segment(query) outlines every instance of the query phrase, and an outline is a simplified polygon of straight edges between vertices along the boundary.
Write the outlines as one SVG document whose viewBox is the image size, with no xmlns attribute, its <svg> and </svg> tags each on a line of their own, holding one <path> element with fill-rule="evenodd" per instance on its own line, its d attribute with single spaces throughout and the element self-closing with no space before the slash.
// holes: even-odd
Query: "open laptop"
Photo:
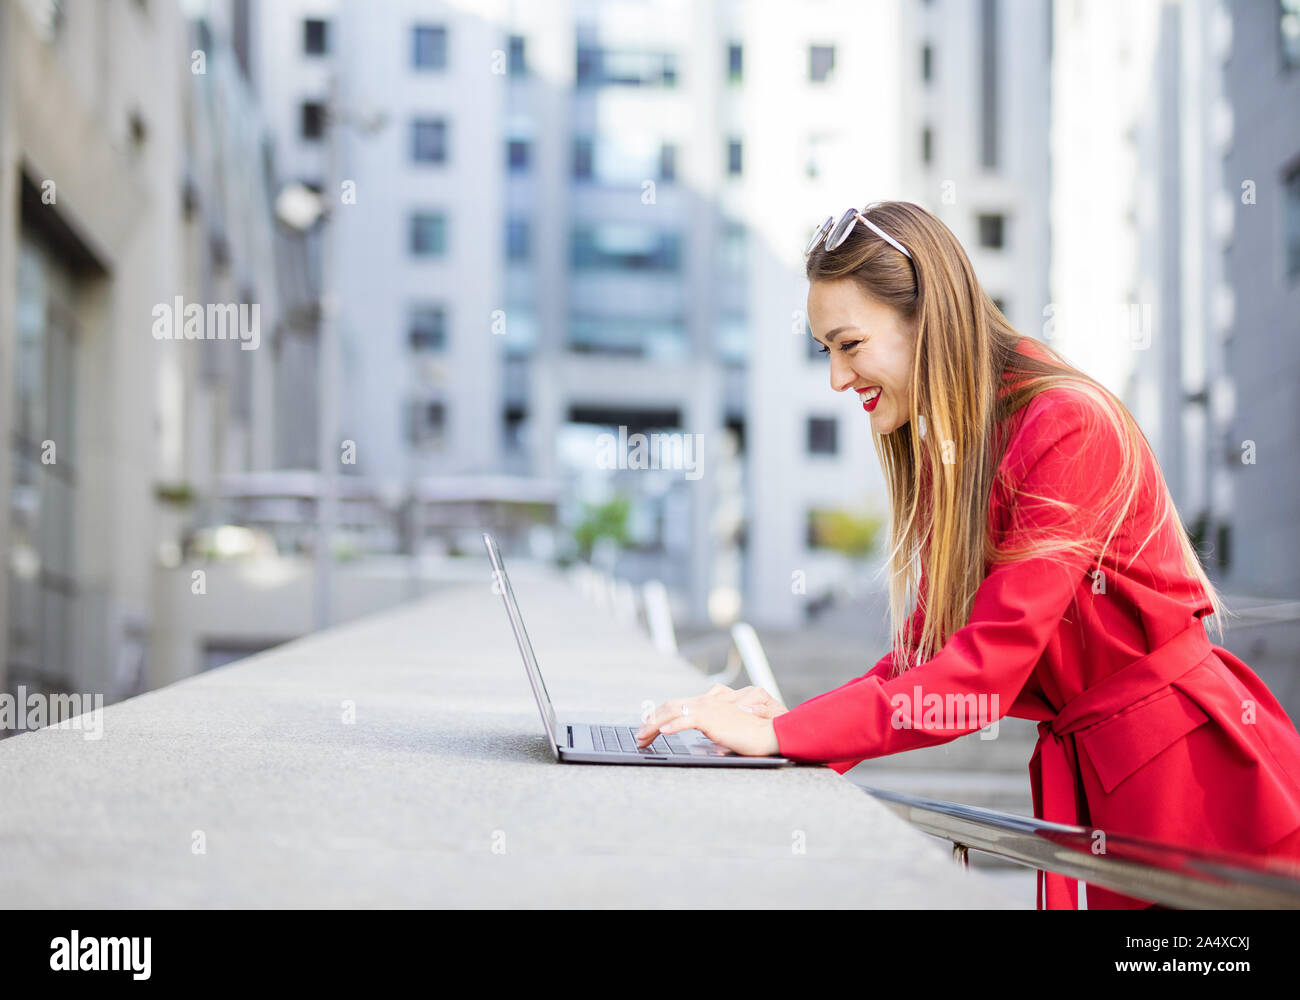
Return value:
<svg viewBox="0 0 1300 1000">
<path fill-rule="evenodd" d="M 558 721 L 528 637 L 498 546 L 490 533 L 484 532 L 483 538 L 506 609 L 555 757 L 558 762 L 750 767 L 774 767 L 792 764 L 792 760 L 777 756 L 764 757 L 740 755 L 710 740 L 697 730 L 657 736 L 647 748 L 639 749 L 635 738 L 636 728 L 621 724 L 593 724 Z"/>
</svg>

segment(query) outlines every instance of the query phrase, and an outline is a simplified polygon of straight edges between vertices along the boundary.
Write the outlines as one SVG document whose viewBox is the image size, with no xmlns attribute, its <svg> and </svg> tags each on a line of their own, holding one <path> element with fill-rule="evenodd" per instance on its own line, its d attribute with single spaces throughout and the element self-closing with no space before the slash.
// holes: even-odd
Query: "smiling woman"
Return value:
<svg viewBox="0 0 1300 1000">
<path fill-rule="evenodd" d="M 869 672 L 789 710 L 760 689 L 715 688 L 703 696 L 666 701 L 647 721 L 640 739 L 693 727 L 740 754 L 775 754 L 845 772 L 862 760 L 951 741 L 997 721 L 986 713 L 925 709 L 919 719 L 906 706 L 989 704 L 995 715 L 1037 720 L 1040 738 L 1028 767 L 1036 817 L 1202 848 L 1275 858 L 1300 877 L 1300 732 L 1248 665 L 1208 639 L 1206 620 L 1219 628 L 1224 609 L 1185 531 L 1146 437 L 1119 398 L 1050 348 L 1014 330 L 978 282 L 963 248 L 941 220 L 911 202 L 883 202 L 827 222 L 806 252 L 811 333 L 829 356 L 831 389 L 860 392 L 889 492 L 892 647 Z M 1047 908 L 1077 907 L 1077 882 L 1043 872 L 1038 904 Z M 1141 908 L 1150 904 L 1090 884 L 1088 908 Z"/>
</svg>

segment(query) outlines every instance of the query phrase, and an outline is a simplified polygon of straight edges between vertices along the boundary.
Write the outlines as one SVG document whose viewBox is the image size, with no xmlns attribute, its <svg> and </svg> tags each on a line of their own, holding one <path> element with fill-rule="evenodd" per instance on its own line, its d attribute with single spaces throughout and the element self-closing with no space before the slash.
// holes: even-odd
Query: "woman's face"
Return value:
<svg viewBox="0 0 1300 1000">
<path fill-rule="evenodd" d="M 813 335 L 825 351 L 829 348 L 831 388 L 838 392 L 854 389 L 869 414 L 872 428 L 881 435 L 888 435 L 908 422 L 910 411 L 910 388 L 915 324 L 905 322 L 900 313 L 866 294 L 850 278 L 811 282 L 808 298 L 808 316 Z M 871 398 L 876 388 L 882 390 L 872 403 Z"/>
</svg>

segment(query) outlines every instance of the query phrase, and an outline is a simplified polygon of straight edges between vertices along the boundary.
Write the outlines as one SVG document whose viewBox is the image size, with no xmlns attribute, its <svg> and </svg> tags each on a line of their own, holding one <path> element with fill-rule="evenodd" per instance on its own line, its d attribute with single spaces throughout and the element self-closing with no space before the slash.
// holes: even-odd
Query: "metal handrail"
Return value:
<svg viewBox="0 0 1300 1000">
<path fill-rule="evenodd" d="M 1254 857 L 1173 845 L 1144 838 L 1087 827 L 1066 825 L 989 809 L 859 785 L 920 830 L 952 842 L 955 861 L 968 868 L 967 850 L 975 849 L 1031 867 L 1085 881 L 1139 899 L 1177 908 L 1216 909 L 1300 909 L 1300 880 Z M 1094 854 L 1099 834 L 1105 851 Z"/>
</svg>

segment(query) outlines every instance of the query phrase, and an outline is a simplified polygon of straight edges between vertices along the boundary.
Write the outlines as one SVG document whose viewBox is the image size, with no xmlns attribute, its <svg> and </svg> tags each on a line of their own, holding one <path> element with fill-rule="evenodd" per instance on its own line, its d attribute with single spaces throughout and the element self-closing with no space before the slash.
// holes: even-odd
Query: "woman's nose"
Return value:
<svg viewBox="0 0 1300 1000">
<path fill-rule="evenodd" d="M 843 391 L 853 385 L 856 380 L 857 376 L 849 363 L 832 356 L 830 368 L 831 389 L 838 392 Z"/>
</svg>

